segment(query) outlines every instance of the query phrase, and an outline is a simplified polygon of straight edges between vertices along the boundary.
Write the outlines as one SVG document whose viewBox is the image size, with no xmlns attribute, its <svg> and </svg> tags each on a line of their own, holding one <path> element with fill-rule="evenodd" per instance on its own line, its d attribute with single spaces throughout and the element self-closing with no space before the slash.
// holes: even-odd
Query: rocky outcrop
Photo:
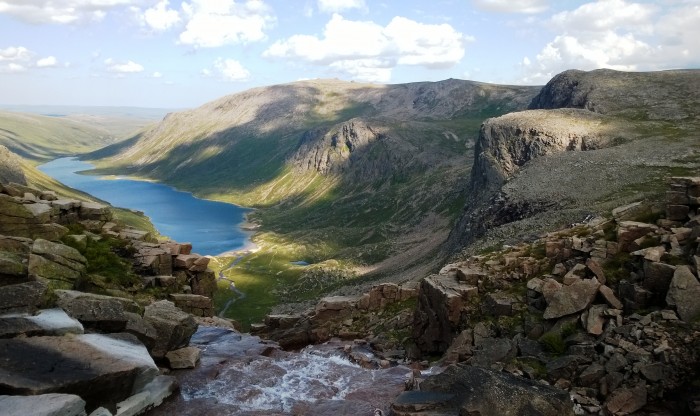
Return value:
<svg viewBox="0 0 700 416">
<path fill-rule="evenodd" d="M 267 315 L 263 324 L 252 325 L 251 332 L 262 337 L 277 341 L 285 349 L 301 347 L 313 343 L 325 342 L 333 337 L 348 339 L 368 337 L 375 342 L 379 350 L 390 350 L 392 346 L 402 348 L 400 345 L 387 344 L 386 340 L 372 336 L 386 331 L 390 327 L 396 330 L 406 330 L 410 325 L 410 310 L 404 310 L 397 316 L 391 314 L 383 319 L 376 316 L 383 316 L 386 309 L 403 304 L 412 304 L 417 294 L 417 288 L 410 284 L 401 286 L 389 283 L 372 286 L 369 292 L 353 296 L 334 296 L 322 298 L 313 309 L 297 315 Z"/>
<path fill-rule="evenodd" d="M 88 229 L 99 230 L 102 225 L 111 219 L 111 212 L 107 206 L 93 202 L 63 199 L 57 199 L 55 193 L 42 191 L 14 183 L 3 185 L 0 194 L 0 234 L 19 237 L 38 238 L 55 241 L 69 233 L 65 225 L 80 223 Z"/>
<path fill-rule="evenodd" d="M 530 104 L 530 109 L 579 108 L 603 114 L 627 116 L 637 119 L 662 120 L 677 120 L 695 117 L 695 110 L 700 103 L 698 97 L 700 93 L 700 84 L 697 70 L 685 70 L 650 72 L 624 72 L 607 69 L 600 69 L 592 71 L 568 70 L 557 75 L 548 82 Z M 685 92 L 669 87 L 671 85 L 682 85 Z"/>
<path fill-rule="evenodd" d="M 444 353 L 442 364 L 462 362 L 475 366 L 503 369 L 511 373 L 546 382 L 569 391 L 577 406 L 577 414 L 630 414 L 651 403 L 660 401 L 692 379 L 700 361 L 699 351 L 694 347 L 700 340 L 697 299 L 700 288 L 697 237 L 700 233 L 700 202 L 693 197 L 697 181 L 692 178 L 671 178 L 665 209 L 648 202 L 645 209 L 629 206 L 613 210 L 614 219 L 595 218 L 566 230 L 549 233 L 531 242 L 476 256 L 445 266 L 438 275 L 428 277 L 421 283 L 413 335 L 419 348 L 428 354 Z M 660 218 L 653 223 L 646 223 L 643 218 Z M 670 213 L 683 212 L 678 217 Z"/>
</svg>

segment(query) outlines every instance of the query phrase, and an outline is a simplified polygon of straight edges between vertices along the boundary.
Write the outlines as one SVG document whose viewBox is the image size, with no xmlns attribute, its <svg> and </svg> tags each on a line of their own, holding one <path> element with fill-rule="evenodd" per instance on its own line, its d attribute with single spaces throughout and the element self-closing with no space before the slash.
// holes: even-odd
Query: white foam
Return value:
<svg viewBox="0 0 700 416">
<path fill-rule="evenodd" d="M 372 370 L 364 369 L 345 358 L 335 355 L 322 355 L 313 351 L 305 350 L 300 353 L 277 359 L 265 357 L 257 357 L 251 362 L 236 362 L 223 369 L 216 380 L 207 384 L 206 388 L 192 392 L 183 386 L 182 394 L 186 401 L 198 398 L 214 399 L 221 403 L 236 406 L 242 411 L 250 411 L 254 410 L 290 412 L 296 402 L 314 402 L 320 399 L 342 399 L 351 391 L 356 383 L 373 379 Z"/>
</svg>

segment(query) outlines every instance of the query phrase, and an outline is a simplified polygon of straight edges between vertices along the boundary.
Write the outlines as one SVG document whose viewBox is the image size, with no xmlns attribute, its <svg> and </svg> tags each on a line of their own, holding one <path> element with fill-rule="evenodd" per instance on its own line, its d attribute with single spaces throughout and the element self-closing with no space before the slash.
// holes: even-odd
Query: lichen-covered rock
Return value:
<svg viewBox="0 0 700 416">
<path fill-rule="evenodd" d="M 28 271 L 30 276 L 36 279 L 42 279 L 47 280 L 51 288 L 70 289 L 74 287 L 76 281 L 85 274 L 87 261 L 76 249 L 63 244 L 51 242 L 43 239 L 36 239 L 32 247 L 32 251 L 29 257 Z"/>
</svg>

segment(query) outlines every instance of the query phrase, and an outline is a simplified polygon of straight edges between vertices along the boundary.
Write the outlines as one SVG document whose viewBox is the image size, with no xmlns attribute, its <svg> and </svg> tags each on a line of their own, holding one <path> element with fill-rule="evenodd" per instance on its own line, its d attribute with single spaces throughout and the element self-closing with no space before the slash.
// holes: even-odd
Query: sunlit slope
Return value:
<svg viewBox="0 0 700 416">
<path fill-rule="evenodd" d="M 88 152 L 102 147 L 115 141 L 114 137 L 104 128 L 96 127 L 86 123 L 57 117 L 52 117 L 23 113 L 0 111 L 0 143 L 15 153 L 25 158 L 36 162 L 49 160 L 64 155 L 71 155 Z"/>
</svg>

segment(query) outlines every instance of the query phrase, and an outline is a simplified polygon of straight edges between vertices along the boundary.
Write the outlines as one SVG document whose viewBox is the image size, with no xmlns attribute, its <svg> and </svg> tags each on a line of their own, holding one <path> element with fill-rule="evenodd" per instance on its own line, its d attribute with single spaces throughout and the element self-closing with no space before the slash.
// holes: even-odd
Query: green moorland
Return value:
<svg viewBox="0 0 700 416">
<path fill-rule="evenodd" d="M 0 111 L 0 144 L 5 146 L 13 152 L 35 163 L 48 161 L 58 157 L 88 152 L 115 142 L 115 137 L 104 128 L 83 122 L 59 117 L 52 117 L 32 114 Z"/>
<path fill-rule="evenodd" d="M 252 238 L 258 249 L 238 257 L 219 258 L 211 264 L 247 295 L 242 299 L 227 289 L 228 283 L 223 281 L 215 303 L 225 314 L 246 324 L 258 321 L 276 305 L 313 300 L 340 287 L 355 286 L 378 279 L 399 281 L 418 276 L 436 265 L 438 251 L 464 203 L 464 192 L 473 156 L 473 146 L 483 119 L 526 107 L 539 88 L 498 86 L 457 80 L 387 86 L 317 80 L 256 89 L 220 99 L 193 110 L 168 115 L 164 121 L 123 142 L 88 155 L 100 174 L 126 174 L 161 181 L 205 198 L 229 202 L 256 209 L 248 215 L 251 223 L 258 225 Z M 308 266 L 293 265 L 295 261 L 309 262 Z"/>
</svg>

